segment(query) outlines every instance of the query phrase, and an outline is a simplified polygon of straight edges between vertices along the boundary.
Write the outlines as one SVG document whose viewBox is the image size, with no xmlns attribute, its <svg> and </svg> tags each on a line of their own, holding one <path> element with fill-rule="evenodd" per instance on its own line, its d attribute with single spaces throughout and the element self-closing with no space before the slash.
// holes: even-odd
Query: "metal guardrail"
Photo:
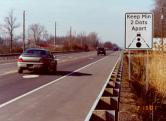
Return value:
<svg viewBox="0 0 166 121">
<path fill-rule="evenodd" d="M 14 53 L 10 54 L 0 54 L 0 63 L 8 63 L 16 61 L 21 53 Z"/>
<path fill-rule="evenodd" d="M 113 72 L 109 78 L 109 79 L 108 83 L 107 83 L 105 88 L 97 104 L 93 111 L 87 119 L 84 120 L 87 121 L 118 121 L 119 102 L 120 98 L 121 81 L 122 80 L 123 60 L 119 62 L 118 62 Z"/>
<path fill-rule="evenodd" d="M 14 56 L 18 56 L 22 53 L 12 53 L 10 54 L 0 54 L 0 57 L 7 57 L 8 56 L 9 57 Z"/>
</svg>

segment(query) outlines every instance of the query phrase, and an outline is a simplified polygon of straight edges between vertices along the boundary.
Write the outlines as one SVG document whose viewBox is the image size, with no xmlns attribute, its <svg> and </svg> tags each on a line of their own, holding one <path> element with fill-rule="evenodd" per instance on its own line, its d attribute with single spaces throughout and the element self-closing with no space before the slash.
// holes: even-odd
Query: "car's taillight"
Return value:
<svg viewBox="0 0 166 121">
<path fill-rule="evenodd" d="M 25 61 L 21 58 L 20 58 L 16 61 L 20 62 L 24 62 Z"/>
</svg>

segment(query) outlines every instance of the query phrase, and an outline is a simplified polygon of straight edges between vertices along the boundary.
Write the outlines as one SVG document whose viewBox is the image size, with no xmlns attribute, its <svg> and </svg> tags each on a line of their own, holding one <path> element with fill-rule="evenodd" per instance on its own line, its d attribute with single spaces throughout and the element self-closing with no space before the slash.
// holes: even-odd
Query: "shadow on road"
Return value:
<svg viewBox="0 0 166 121">
<path fill-rule="evenodd" d="M 57 76 L 64 76 L 68 74 L 71 74 L 69 75 L 67 76 L 91 76 L 92 74 L 78 72 L 68 71 L 59 71 L 52 73 L 54 72 L 49 72 L 35 71 L 27 71 L 23 73 L 26 74 L 35 74 L 44 75 Z"/>
<path fill-rule="evenodd" d="M 67 75 L 70 76 L 91 76 L 93 74 L 83 73 L 79 72 L 65 71 L 57 71 L 55 75 L 59 76 L 63 76 L 69 74 L 71 75 Z M 71 72 L 72 74 L 70 74 Z"/>
</svg>

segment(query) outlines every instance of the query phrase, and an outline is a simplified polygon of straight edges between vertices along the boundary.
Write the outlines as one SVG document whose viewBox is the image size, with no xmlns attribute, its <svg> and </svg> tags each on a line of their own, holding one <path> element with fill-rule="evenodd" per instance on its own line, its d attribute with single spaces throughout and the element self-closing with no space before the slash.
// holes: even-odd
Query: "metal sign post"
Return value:
<svg viewBox="0 0 166 121">
<path fill-rule="evenodd" d="M 149 56 L 148 58 L 149 54 L 148 56 L 148 51 L 147 49 L 146 58 L 146 91 L 148 91 L 149 84 L 148 77 L 148 64 L 149 58 L 148 60 Z"/>
<path fill-rule="evenodd" d="M 131 54 L 129 49 L 129 54 L 128 55 L 129 59 L 127 60 L 129 60 L 128 64 L 129 68 L 128 66 L 128 71 L 129 81 L 131 81 Z"/>
</svg>

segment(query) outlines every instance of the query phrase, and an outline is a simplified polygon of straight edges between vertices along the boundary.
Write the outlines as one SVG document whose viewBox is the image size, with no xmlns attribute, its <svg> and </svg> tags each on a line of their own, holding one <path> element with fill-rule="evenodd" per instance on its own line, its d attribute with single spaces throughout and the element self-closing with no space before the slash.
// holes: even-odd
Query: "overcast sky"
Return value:
<svg viewBox="0 0 166 121">
<path fill-rule="evenodd" d="M 70 26 L 72 26 L 73 31 L 78 32 L 76 33 L 83 32 L 87 33 L 92 32 L 96 32 L 99 36 L 102 41 L 111 41 L 118 44 L 119 46 L 123 47 L 124 43 L 124 28 L 125 12 L 149 12 L 154 6 L 153 0 L 1 0 L 0 3 L 1 7 L 0 8 L 0 24 L 3 24 L 4 20 L 4 17 L 8 15 L 8 12 L 12 9 L 14 9 L 14 13 L 17 18 L 18 23 L 22 24 L 22 13 L 24 9 L 26 12 L 26 22 L 27 26 L 33 23 L 39 23 L 45 26 L 49 33 L 53 33 L 54 29 L 54 21 L 58 22 L 57 23 L 57 35 L 66 35 L 69 30 Z M 17 31 L 17 35 L 22 30 L 21 26 Z"/>
</svg>

